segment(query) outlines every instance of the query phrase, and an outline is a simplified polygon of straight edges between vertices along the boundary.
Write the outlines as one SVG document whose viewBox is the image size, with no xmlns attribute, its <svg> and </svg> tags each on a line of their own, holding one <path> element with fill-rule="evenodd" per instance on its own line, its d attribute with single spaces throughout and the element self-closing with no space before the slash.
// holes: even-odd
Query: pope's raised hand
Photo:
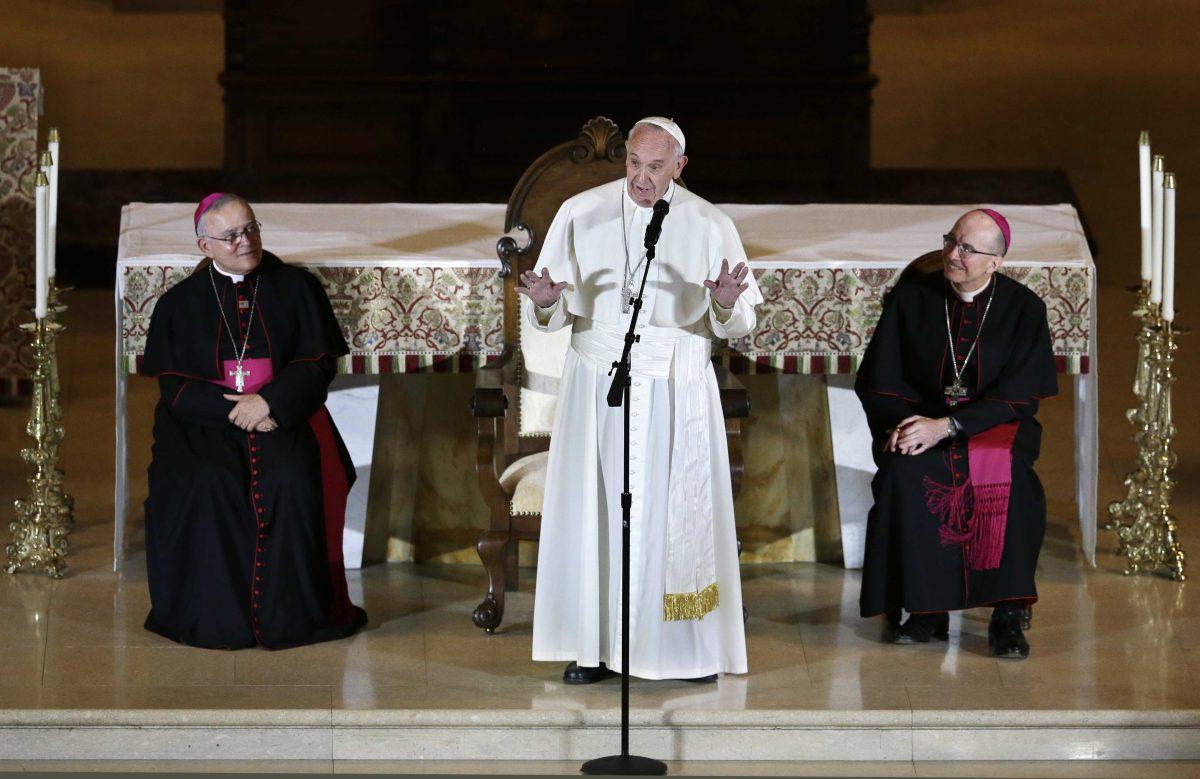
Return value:
<svg viewBox="0 0 1200 779">
<path fill-rule="evenodd" d="M 731 273 L 727 259 L 723 259 L 721 270 L 716 279 L 704 281 L 704 286 L 709 289 L 716 302 L 724 308 L 732 308 L 739 297 L 749 286 L 744 280 L 749 272 L 748 264 L 740 261 Z"/>
<path fill-rule="evenodd" d="M 566 282 L 555 283 L 551 277 L 547 268 L 543 268 L 541 276 L 531 271 L 523 272 L 520 277 L 520 284 L 514 288 L 517 293 L 526 295 L 537 305 L 542 308 L 548 308 L 558 301 L 563 289 L 567 286 Z"/>
</svg>

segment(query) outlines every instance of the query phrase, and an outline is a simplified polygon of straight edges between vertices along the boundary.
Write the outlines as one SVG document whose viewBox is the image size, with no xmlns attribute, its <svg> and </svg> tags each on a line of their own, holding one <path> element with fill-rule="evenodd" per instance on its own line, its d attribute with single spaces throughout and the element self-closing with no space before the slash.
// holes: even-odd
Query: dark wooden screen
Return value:
<svg viewBox="0 0 1200 779">
<path fill-rule="evenodd" d="M 352 188 L 363 176 L 388 182 L 365 187 L 413 201 L 503 201 L 529 162 L 600 113 L 624 127 L 651 112 L 675 117 L 687 133 L 691 187 L 714 201 L 794 200 L 817 192 L 826 197 L 860 186 L 869 166 L 870 77 L 866 0 L 588 2 L 569 0 L 448 0 L 226 0 L 227 66 L 221 78 L 226 92 L 226 169 L 269 178 Z"/>
</svg>

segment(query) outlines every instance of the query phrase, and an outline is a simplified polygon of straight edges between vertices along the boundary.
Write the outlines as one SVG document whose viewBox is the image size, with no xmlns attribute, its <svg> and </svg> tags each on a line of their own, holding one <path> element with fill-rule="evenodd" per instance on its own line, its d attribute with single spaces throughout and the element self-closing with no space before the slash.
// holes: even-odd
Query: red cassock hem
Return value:
<svg viewBox="0 0 1200 779">
<path fill-rule="evenodd" d="M 335 435 L 331 418 L 326 408 L 322 406 L 308 421 L 315 435 L 320 449 L 320 454 L 327 550 L 328 570 L 331 588 L 331 620 L 336 624 L 347 624 L 356 618 L 355 610 L 350 600 L 346 583 L 342 543 L 349 484 Z"/>
</svg>

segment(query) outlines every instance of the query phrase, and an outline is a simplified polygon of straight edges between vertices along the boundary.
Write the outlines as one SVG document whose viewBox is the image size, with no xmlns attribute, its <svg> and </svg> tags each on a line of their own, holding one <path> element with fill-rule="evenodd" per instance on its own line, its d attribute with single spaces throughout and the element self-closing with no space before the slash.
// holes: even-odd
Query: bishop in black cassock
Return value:
<svg viewBox="0 0 1200 779">
<path fill-rule="evenodd" d="M 872 484 L 875 503 L 869 514 L 860 606 L 862 616 L 887 615 L 885 635 L 901 644 L 948 637 L 948 611 L 992 605 L 989 642 L 997 657 L 1027 657 L 1029 650 L 1021 625 L 1024 612 L 1037 598 L 1034 575 L 1044 533 L 1046 509 L 1043 489 L 1032 467 L 1040 450 L 1041 427 L 1035 417 L 1041 399 L 1057 394 L 1057 377 L 1044 302 L 1021 283 L 996 273 L 1012 239 L 1007 220 L 992 210 L 974 210 L 963 216 L 943 239 L 942 273 L 912 274 L 890 291 L 856 379 L 856 390 L 869 420 L 878 470 Z M 911 613 L 907 621 L 899 625 L 901 608 Z"/>
<path fill-rule="evenodd" d="M 204 199 L 196 212 L 197 241 L 207 257 L 190 276 L 165 293 L 155 307 L 139 372 L 158 379 L 161 396 L 156 408 L 148 496 L 145 506 L 148 580 L 152 604 L 145 628 L 180 642 L 208 648 L 283 648 L 349 636 L 366 622 L 366 613 L 348 600 L 341 548 L 346 496 L 355 476 L 351 461 L 324 403 L 338 357 L 349 352 L 327 297 L 315 276 L 262 251 L 258 224 L 248 203 L 236 196 L 217 193 Z"/>
</svg>

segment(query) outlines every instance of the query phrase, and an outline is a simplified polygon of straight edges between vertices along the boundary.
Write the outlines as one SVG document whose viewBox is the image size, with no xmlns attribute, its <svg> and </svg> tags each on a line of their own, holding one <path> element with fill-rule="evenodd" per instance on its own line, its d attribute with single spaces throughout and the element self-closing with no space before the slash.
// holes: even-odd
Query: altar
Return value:
<svg viewBox="0 0 1200 779">
<path fill-rule="evenodd" d="M 349 376 L 473 371 L 503 351 L 502 281 L 495 246 L 504 222 L 504 204 L 258 204 L 265 248 L 314 272 L 324 284 L 352 351 L 339 362 L 339 373 Z M 756 332 L 717 349 L 714 356 L 737 373 L 825 374 L 843 562 L 849 567 L 859 566 L 872 470 L 865 420 L 849 386 L 881 309 L 882 297 L 912 260 L 939 246 L 938 238 L 969 205 L 720 205 L 735 222 L 764 297 Z M 1038 206 L 996 205 L 1012 223 L 1015 243 L 1001 271 L 1028 285 L 1045 301 L 1059 372 L 1074 378 L 1076 489 L 1082 552 L 1095 564 L 1098 457 L 1097 437 L 1095 268 L 1077 213 L 1070 205 Z M 129 502 L 126 382 L 136 371 L 154 304 L 164 291 L 188 274 L 199 259 L 192 235 L 192 204 L 130 204 L 123 208 L 116 277 L 116 450 L 114 568 L 122 562 Z M 373 405 L 377 393 L 369 381 L 337 380 L 331 393 L 330 410 L 345 436 L 361 475 L 347 511 L 347 563 L 361 558 L 370 467 L 379 448 Z"/>
</svg>

